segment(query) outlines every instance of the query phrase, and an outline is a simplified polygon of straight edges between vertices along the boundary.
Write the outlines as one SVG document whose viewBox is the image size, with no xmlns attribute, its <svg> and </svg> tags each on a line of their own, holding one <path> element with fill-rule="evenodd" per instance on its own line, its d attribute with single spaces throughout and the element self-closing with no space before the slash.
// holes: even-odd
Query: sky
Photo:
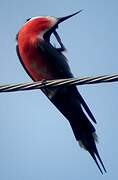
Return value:
<svg viewBox="0 0 118 180">
<path fill-rule="evenodd" d="M 0 180 L 40 180 L 66 180 L 76 180 L 80 179 L 84 180 L 91 179 L 107 180 L 116 179 L 117 175 L 118 159 L 118 139 L 118 113 L 117 109 L 118 105 L 117 95 L 118 83 L 111 83 L 107 84 L 85 85 L 78 88 L 94 115 L 97 121 L 96 127 L 99 138 L 99 142 L 97 146 L 101 157 L 107 169 L 107 173 L 102 176 L 96 166 L 89 154 L 78 146 L 68 122 L 63 116 L 49 101 L 40 90 L 22 92 L 6 93 L 0 93 Z M 118 8 L 118 0 L 101 0 L 97 1 L 93 0 L 48 0 L 44 1 L 38 0 L 23 0 L 17 1 L 1 0 L 0 5 L 0 84 L 18 83 L 25 82 L 30 82 L 31 80 L 26 73 L 20 63 L 16 53 L 16 42 L 15 37 L 18 31 L 25 21 L 27 19 L 33 16 L 42 15 L 49 15 L 59 17 L 68 15 L 83 8 L 83 12 L 64 23 L 60 25 L 58 31 L 67 49 L 66 55 L 68 59 L 72 71 L 75 76 L 92 76 L 118 73 Z"/>
</svg>

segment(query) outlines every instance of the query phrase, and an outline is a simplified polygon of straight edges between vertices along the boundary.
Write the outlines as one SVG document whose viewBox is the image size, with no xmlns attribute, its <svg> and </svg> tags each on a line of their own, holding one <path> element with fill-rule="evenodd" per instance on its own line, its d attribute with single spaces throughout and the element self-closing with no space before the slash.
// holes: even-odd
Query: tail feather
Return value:
<svg viewBox="0 0 118 180">
<path fill-rule="evenodd" d="M 95 153 L 98 159 L 102 166 L 102 169 L 103 167 L 105 174 L 107 172 L 105 167 L 101 159 L 97 149 L 96 148 L 96 152 Z"/>
<path fill-rule="evenodd" d="M 97 149 L 96 144 L 97 140 L 96 142 L 96 136 L 97 136 L 94 132 L 95 136 L 94 138 L 93 134 L 89 136 L 82 136 L 85 138 L 82 138 L 82 139 L 78 141 L 80 146 L 81 147 L 88 151 L 92 157 L 95 162 L 101 173 L 102 175 L 104 170 L 105 174 L 107 172 L 105 167 L 102 161 Z"/>
<path fill-rule="evenodd" d="M 101 173 L 102 175 L 103 173 L 103 172 L 100 166 L 94 153 L 93 152 L 89 152 L 92 157 L 94 160 Z M 100 162 L 101 162 L 101 161 L 100 160 Z M 104 167 L 104 166 L 103 165 L 103 167 Z M 105 170 L 105 172 L 106 172 L 106 171 Z"/>
<path fill-rule="evenodd" d="M 97 141 L 95 141 L 96 140 L 96 138 L 94 138 L 95 136 L 93 136 L 93 142 L 92 143 L 93 143 L 93 148 L 91 148 L 91 150 L 89 150 L 89 152 L 95 161 L 99 169 L 100 169 L 101 172 L 101 169 L 99 165 L 97 160 L 98 159 L 105 173 L 107 172 L 106 169 L 101 159 L 101 158 L 98 152 L 97 147 L 96 147 L 96 143 L 95 142 L 97 142 Z M 94 135 L 96 134 L 95 132 Z M 96 157 L 98 158 L 96 159 Z M 93 134 L 92 134 L 93 135 Z M 97 136 L 97 135 L 96 135 Z M 103 174 L 103 173 L 102 173 Z"/>
</svg>

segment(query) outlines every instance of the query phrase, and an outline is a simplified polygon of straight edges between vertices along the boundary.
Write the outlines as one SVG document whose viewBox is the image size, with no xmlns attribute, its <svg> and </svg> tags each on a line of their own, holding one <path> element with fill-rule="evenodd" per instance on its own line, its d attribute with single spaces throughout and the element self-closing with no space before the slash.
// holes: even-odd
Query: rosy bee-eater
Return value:
<svg viewBox="0 0 118 180">
<path fill-rule="evenodd" d="M 22 64 L 26 71 L 32 79 L 34 81 L 42 81 L 44 84 L 46 80 L 70 78 L 74 77 L 69 67 L 67 58 L 64 56 L 63 51 L 65 51 L 65 48 L 61 40 L 61 39 L 56 30 L 58 28 L 59 24 L 77 14 L 81 12 L 81 10 L 73 14 L 63 17 L 58 18 L 51 16 L 39 16 L 28 19 L 18 32 L 17 37 L 17 53 Z M 75 137 L 78 142 L 79 142 L 80 146 L 87 150 L 93 158 L 97 165 L 101 173 L 106 172 L 105 167 L 99 155 L 96 145 L 97 137 L 95 128 L 92 122 L 96 123 L 95 119 L 89 108 L 75 85 L 69 86 L 62 86 L 53 88 L 44 86 L 42 89 L 43 92 L 49 99 L 65 117 L 69 122 Z M 52 45 L 50 38 L 53 33 L 59 45 L 57 48 Z"/>
</svg>

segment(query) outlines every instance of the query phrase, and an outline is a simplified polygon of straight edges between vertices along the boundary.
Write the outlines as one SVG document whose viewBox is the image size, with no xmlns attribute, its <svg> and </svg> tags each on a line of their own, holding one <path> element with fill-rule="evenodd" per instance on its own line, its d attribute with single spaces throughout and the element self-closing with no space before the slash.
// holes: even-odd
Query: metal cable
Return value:
<svg viewBox="0 0 118 180">
<path fill-rule="evenodd" d="M 0 93 L 5 92 L 24 91 L 27 90 L 31 90 L 45 88 L 49 87 L 51 88 L 61 86 L 74 85 L 78 85 L 93 84 L 100 83 L 117 82 L 118 80 L 118 74 L 113 74 L 115 75 L 106 75 L 91 77 L 85 77 L 64 79 L 53 80 L 41 81 L 40 81 L 29 83 L 12 84 L 0 85 Z"/>
</svg>

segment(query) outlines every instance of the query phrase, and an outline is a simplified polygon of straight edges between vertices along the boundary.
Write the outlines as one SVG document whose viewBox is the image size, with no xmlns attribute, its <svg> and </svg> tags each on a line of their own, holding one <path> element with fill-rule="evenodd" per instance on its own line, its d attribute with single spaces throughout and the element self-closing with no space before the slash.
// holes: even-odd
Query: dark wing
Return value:
<svg viewBox="0 0 118 180">
<path fill-rule="evenodd" d="M 40 48 L 40 52 L 41 50 L 49 61 L 50 61 L 51 67 L 53 67 L 53 69 L 58 73 L 55 73 L 57 78 L 72 78 L 73 76 L 70 69 L 69 65 L 68 65 L 66 57 L 55 48 L 49 43 L 45 41 L 40 41 L 38 44 L 38 48 Z"/>
<path fill-rule="evenodd" d="M 66 57 L 55 48 L 48 42 L 42 41 L 41 40 L 38 44 L 38 49 L 39 47 L 41 52 L 42 51 L 50 62 L 55 70 L 56 73 L 57 71 L 57 76 L 55 77 L 60 78 L 72 78 L 73 76 L 73 74 L 71 72 L 69 65 L 68 65 Z M 78 97 L 81 104 L 87 113 L 94 123 L 96 123 L 96 121 L 94 117 L 86 103 L 79 92 L 78 92 L 76 87 L 74 87 L 74 90 L 77 95 L 77 97 Z"/>
</svg>

